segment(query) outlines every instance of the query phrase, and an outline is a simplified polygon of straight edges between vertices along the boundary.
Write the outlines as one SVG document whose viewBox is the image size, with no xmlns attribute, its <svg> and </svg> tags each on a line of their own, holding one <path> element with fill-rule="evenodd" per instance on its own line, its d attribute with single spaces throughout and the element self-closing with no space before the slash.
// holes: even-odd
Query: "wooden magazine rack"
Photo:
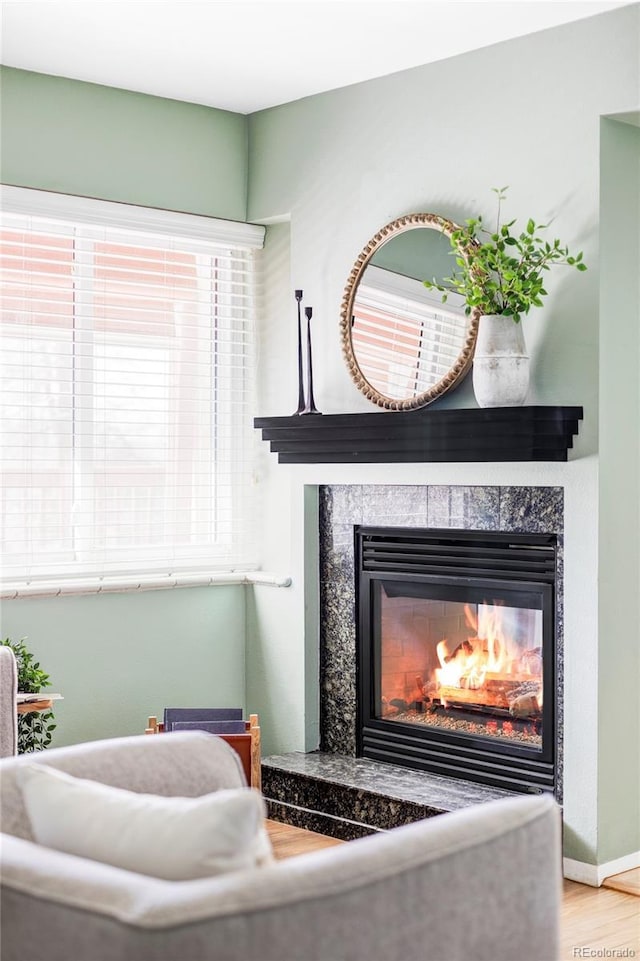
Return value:
<svg viewBox="0 0 640 961">
<path fill-rule="evenodd" d="M 261 759 L 260 728 L 257 714 L 251 714 L 248 721 L 244 721 L 245 729 L 244 733 L 225 733 L 215 734 L 229 744 L 240 757 L 247 782 L 251 787 L 261 791 Z M 165 729 L 164 723 L 158 721 L 157 717 L 149 716 L 145 734 L 155 734 L 164 733 Z"/>
</svg>

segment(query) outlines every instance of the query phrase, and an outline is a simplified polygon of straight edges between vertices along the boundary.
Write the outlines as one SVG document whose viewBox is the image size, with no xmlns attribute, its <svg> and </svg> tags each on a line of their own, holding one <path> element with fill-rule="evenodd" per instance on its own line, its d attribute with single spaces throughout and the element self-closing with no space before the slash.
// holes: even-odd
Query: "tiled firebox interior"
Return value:
<svg viewBox="0 0 640 961">
<path fill-rule="evenodd" d="M 390 765 L 376 765 L 376 773 L 362 767 L 373 763 L 356 757 L 356 629 L 354 551 L 354 524 L 388 527 L 458 529 L 526 533 L 555 533 L 558 539 L 558 562 L 556 628 L 557 720 L 557 800 L 562 801 L 563 659 L 563 488 L 553 487 L 334 485 L 319 488 L 320 584 L 320 750 L 317 754 L 268 759 L 263 769 L 268 796 L 292 800 L 303 780 L 307 779 L 300 800 L 309 817 L 296 816 L 292 823 L 318 827 L 318 813 L 330 806 L 329 798 L 348 784 L 358 802 L 375 809 L 367 792 L 372 781 L 377 781 L 383 810 L 402 801 L 402 782 L 406 780 L 407 816 L 410 820 L 451 808 L 445 802 L 440 808 L 433 803 L 440 786 L 443 797 L 451 793 L 451 782 L 426 773 L 406 771 Z M 460 804 L 460 791 L 468 791 L 468 804 L 488 798 L 487 789 L 464 781 L 452 790 Z M 424 783 L 424 812 L 408 810 L 420 795 L 420 778 Z M 389 791 L 383 785 L 385 768 L 389 767 Z M 347 829 L 341 836 L 356 836 L 359 831 Z M 291 818 L 282 809 L 277 813 L 284 821 Z M 298 786 L 287 796 L 287 783 Z M 401 810 L 397 823 L 405 821 Z M 379 818 L 383 822 L 387 815 L 381 812 Z M 321 825 L 328 834 L 327 823 Z M 496 789 L 495 796 L 505 793 Z"/>
</svg>

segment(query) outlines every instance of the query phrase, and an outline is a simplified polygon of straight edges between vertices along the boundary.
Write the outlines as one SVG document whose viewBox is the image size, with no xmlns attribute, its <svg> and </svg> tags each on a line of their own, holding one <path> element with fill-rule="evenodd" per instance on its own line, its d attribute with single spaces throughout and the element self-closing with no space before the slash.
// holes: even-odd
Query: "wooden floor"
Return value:
<svg viewBox="0 0 640 961">
<path fill-rule="evenodd" d="M 606 879 L 603 883 L 604 887 L 634 895 L 640 898 L 640 867 L 639 867 Z"/>
<path fill-rule="evenodd" d="M 640 959 L 640 898 L 629 892 L 629 886 L 638 881 L 634 872 L 625 872 L 632 877 L 622 881 L 628 886 L 623 890 L 614 890 L 612 884 L 616 879 L 608 879 L 606 887 L 594 888 L 571 881 L 564 881 L 564 894 L 561 915 L 561 946 L 560 961 L 574 961 L 581 956 L 578 949 L 588 949 L 591 953 L 599 950 L 602 954 L 581 955 L 585 957 L 623 957 Z M 308 831 L 269 820 L 267 826 L 276 859 L 292 857 L 340 844 L 344 842 Z M 615 951 L 616 955 L 605 953 Z"/>
<path fill-rule="evenodd" d="M 273 849 L 274 857 L 279 860 L 342 844 L 345 842 L 303 829 L 271 820 L 267 820 L 266 825 Z"/>
<path fill-rule="evenodd" d="M 640 897 L 604 887 L 596 888 L 570 881 L 565 881 L 561 920 L 561 960 L 566 961 L 581 956 L 573 952 L 578 948 L 586 948 L 621 952 L 627 949 L 627 954 L 601 954 L 600 957 L 619 957 L 640 958 Z"/>
</svg>

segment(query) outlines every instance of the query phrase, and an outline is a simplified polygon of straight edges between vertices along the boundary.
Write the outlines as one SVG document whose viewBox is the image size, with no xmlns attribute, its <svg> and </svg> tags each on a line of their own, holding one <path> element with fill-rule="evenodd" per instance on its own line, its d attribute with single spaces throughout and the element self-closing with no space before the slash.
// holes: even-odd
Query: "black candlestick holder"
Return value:
<svg viewBox="0 0 640 961">
<path fill-rule="evenodd" d="M 306 407 L 304 388 L 303 363 L 302 338 L 301 305 L 303 294 L 303 290 L 295 289 L 294 294 L 297 304 L 298 345 L 298 406 L 294 414 L 302 414 Z"/>
<path fill-rule="evenodd" d="M 316 407 L 313 392 L 313 376 L 312 353 L 311 327 L 312 307 L 305 307 L 305 314 L 307 321 L 307 360 L 308 392 L 307 401 L 302 414 L 322 414 Z"/>
</svg>

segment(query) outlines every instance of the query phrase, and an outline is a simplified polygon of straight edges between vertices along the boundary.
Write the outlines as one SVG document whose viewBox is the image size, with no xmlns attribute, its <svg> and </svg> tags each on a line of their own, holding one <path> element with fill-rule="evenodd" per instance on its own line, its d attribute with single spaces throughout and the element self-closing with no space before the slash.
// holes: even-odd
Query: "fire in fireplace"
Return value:
<svg viewBox="0 0 640 961">
<path fill-rule="evenodd" d="M 541 746 L 543 693 L 542 670 L 542 612 L 534 607 L 507 607 L 501 602 L 466 602 L 408 596 L 395 582 L 379 583 L 381 635 L 380 662 L 381 716 L 395 720 L 429 725 L 447 730 L 480 734 Z M 520 597 L 525 604 L 532 600 Z"/>
<path fill-rule="evenodd" d="M 359 755 L 523 791 L 554 790 L 555 734 L 555 656 L 554 629 L 556 550 L 555 535 L 525 535 L 470 531 L 357 528 L 358 590 Z"/>
</svg>

